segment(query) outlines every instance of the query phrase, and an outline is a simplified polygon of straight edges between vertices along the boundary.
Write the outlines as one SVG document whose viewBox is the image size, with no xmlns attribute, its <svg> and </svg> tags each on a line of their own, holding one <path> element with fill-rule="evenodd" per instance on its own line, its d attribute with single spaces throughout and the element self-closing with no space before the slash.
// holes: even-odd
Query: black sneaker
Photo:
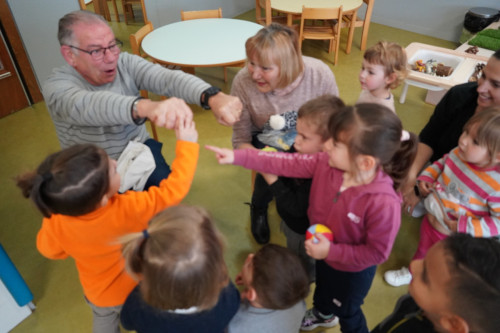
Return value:
<svg viewBox="0 0 500 333">
<path fill-rule="evenodd" d="M 301 330 L 307 331 L 311 331 L 320 326 L 323 327 L 328 328 L 336 326 L 339 322 L 338 317 L 332 315 L 332 317 L 327 319 L 323 319 L 320 315 L 316 315 L 316 309 L 312 308 L 307 310 L 301 324 Z"/>
</svg>

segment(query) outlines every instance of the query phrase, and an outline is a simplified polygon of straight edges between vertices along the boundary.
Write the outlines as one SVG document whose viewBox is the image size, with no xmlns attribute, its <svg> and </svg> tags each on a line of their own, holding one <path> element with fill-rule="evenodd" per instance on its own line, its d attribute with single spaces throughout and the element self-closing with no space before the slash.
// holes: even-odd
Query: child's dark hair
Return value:
<svg viewBox="0 0 500 333">
<path fill-rule="evenodd" d="M 453 312 L 457 314 L 467 322 L 471 332 L 498 332 L 500 325 L 500 288 L 500 242 L 494 238 L 475 238 L 466 234 L 456 233 L 443 240 L 444 251 L 447 255 L 447 264 L 451 278 L 446 290 L 449 297 L 449 304 Z"/>
<path fill-rule="evenodd" d="M 123 250 L 127 270 L 133 275 L 141 275 L 140 291 L 144 300 L 153 307 L 165 310 L 186 309 L 196 306 L 200 310 L 209 309 L 216 305 L 220 292 L 227 284 L 229 280 L 223 254 L 223 239 L 206 210 L 200 207 L 179 205 L 168 208 L 152 218 L 146 231 L 125 236 L 120 240 L 124 243 Z"/>
<path fill-rule="evenodd" d="M 367 155 L 375 157 L 382 168 L 393 180 L 393 188 L 398 191 L 407 178 L 408 172 L 415 158 L 418 144 L 418 138 L 414 133 L 404 132 L 400 119 L 388 108 L 379 104 L 369 103 L 362 103 L 354 106 L 346 106 L 330 118 L 329 125 L 330 134 L 335 141 L 342 142 L 347 145 L 352 164 L 356 166 L 355 160 L 358 155 Z M 404 133 L 408 133 L 406 138 Z"/>
<path fill-rule="evenodd" d="M 309 292 L 309 279 L 306 271 L 298 256 L 287 249 L 281 246 L 273 244 L 267 244 L 260 249 L 254 256 L 252 262 L 253 269 L 251 285 L 256 291 L 260 304 L 264 307 L 270 309 L 287 309 L 306 297 Z"/>
<path fill-rule="evenodd" d="M 341 108 L 345 106 L 344 102 L 339 98 L 333 95 L 322 95 L 305 103 L 299 108 L 298 115 L 298 119 L 305 119 L 308 123 L 317 127 L 317 132 L 321 137 L 324 142 L 331 136 L 328 130 L 328 122 L 332 114 L 336 112 Z"/>
<path fill-rule="evenodd" d="M 367 49 L 364 54 L 364 58 L 368 63 L 382 65 L 384 68 L 385 77 L 395 73 L 395 79 L 389 86 L 389 88 L 393 89 L 399 86 L 404 80 L 408 74 L 407 63 L 407 58 L 405 50 L 397 43 L 385 41 L 379 41 L 379 42 Z"/>
<path fill-rule="evenodd" d="M 495 158 L 500 152 L 500 107 L 494 106 L 481 111 L 477 113 L 467 121 L 467 122 L 464 126 L 464 131 L 471 132 L 471 130 L 475 130 L 475 139 L 480 146 L 486 147 L 491 158 Z"/>
<path fill-rule="evenodd" d="M 33 201 L 44 217 L 49 217 L 53 214 L 61 214 L 71 216 L 78 216 L 86 214 L 96 209 L 109 188 L 109 165 L 108 156 L 104 150 L 92 144 L 78 144 L 70 147 L 48 156 L 35 171 L 23 174 L 16 178 L 17 186 L 21 189 L 24 196 L 33 200 Z"/>
</svg>

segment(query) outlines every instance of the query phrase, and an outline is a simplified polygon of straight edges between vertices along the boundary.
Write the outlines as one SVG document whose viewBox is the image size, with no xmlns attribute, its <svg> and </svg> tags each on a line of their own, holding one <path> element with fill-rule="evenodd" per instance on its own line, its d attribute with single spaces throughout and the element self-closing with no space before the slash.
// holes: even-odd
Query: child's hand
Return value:
<svg viewBox="0 0 500 333">
<path fill-rule="evenodd" d="M 262 176 L 267 183 L 267 184 L 271 185 L 272 184 L 278 180 L 278 176 L 272 174 L 262 173 L 261 174 Z"/>
<path fill-rule="evenodd" d="M 455 212 L 451 212 L 446 216 L 444 218 L 444 222 L 450 230 L 450 231 L 455 232 L 458 230 L 458 219 L 459 217 L 457 213 Z"/>
<path fill-rule="evenodd" d="M 331 243 L 322 233 L 317 233 L 313 236 L 319 241 L 315 244 L 313 238 L 305 241 L 305 245 L 306 253 L 311 257 L 317 260 L 322 260 L 326 258 L 329 252 L 330 247 Z"/>
<path fill-rule="evenodd" d="M 432 191 L 433 187 L 433 184 L 428 182 L 423 181 L 419 181 L 418 184 L 419 189 L 421 197 L 425 197 Z"/>
<path fill-rule="evenodd" d="M 183 121 L 178 120 L 176 123 L 175 130 L 177 140 L 179 140 L 191 142 L 197 142 L 198 138 L 198 133 L 195 127 L 195 122 L 191 119 L 186 119 Z"/>
<path fill-rule="evenodd" d="M 219 164 L 232 164 L 234 161 L 234 151 L 230 149 L 216 147 L 214 146 L 206 145 L 205 148 L 214 152 L 215 152 L 217 160 L 218 160 Z"/>
</svg>

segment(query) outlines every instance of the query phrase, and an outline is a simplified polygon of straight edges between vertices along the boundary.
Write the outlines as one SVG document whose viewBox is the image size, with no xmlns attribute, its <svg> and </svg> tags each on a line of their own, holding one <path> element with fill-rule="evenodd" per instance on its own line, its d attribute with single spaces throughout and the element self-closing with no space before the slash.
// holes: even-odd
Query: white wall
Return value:
<svg viewBox="0 0 500 333">
<path fill-rule="evenodd" d="M 463 23 L 465 15 L 470 8 L 477 7 L 486 7 L 500 10 L 500 1 L 495 0 L 408 0 L 375 0 L 374 10 L 372 16 L 372 21 L 378 23 L 443 39 L 458 42 L 463 27 Z"/>
<path fill-rule="evenodd" d="M 174 22 L 180 21 L 180 11 L 201 10 L 222 8 L 223 17 L 230 18 L 248 11 L 255 8 L 255 0 L 171 0 L 167 1 L 163 0 L 145 0 L 146 9 L 148 18 L 153 24 L 154 27 L 159 27 Z"/>
<path fill-rule="evenodd" d="M 39 1 L 29 0 L 7 0 L 19 31 L 40 87 L 42 82 L 49 76 L 53 68 L 61 66 L 65 62 L 59 51 L 60 47 L 57 38 L 58 22 L 59 18 L 72 11 L 80 9 L 79 5 L 77 0 L 43 0 Z"/>
</svg>

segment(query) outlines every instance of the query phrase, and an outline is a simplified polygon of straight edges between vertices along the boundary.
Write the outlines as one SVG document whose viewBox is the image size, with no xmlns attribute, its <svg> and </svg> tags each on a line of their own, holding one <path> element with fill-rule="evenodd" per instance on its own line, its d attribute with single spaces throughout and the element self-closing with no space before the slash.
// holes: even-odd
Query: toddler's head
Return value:
<svg viewBox="0 0 500 333">
<path fill-rule="evenodd" d="M 140 279 L 140 292 L 145 302 L 153 307 L 166 310 L 185 309 L 195 307 L 199 310 L 212 308 L 217 302 L 221 291 L 229 281 L 223 255 L 223 239 L 206 210 L 200 207 L 188 206 L 181 206 L 169 207 L 152 218 L 146 231 L 129 235 L 123 238 L 124 243 L 123 250 L 127 270 Z"/>
<path fill-rule="evenodd" d="M 499 164 L 500 158 L 500 107 L 492 107 L 476 113 L 465 125 L 463 132 L 459 139 L 459 153 L 463 159 L 480 167 L 487 167 Z"/>
<path fill-rule="evenodd" d="M 298 257 L 287 249 L 281 246 L 273 244 L 267 244 L 254 254 L 249 254 L 241 271 L 236 278 L 236 283 L 245 286 L 242 297 L 247 299 L 253 306 L 271 309 L 287 309 L 306 297 L 309 292 L 309 279 L 305 269 L 302 263 Z"/>
<path fill-rule="evenodd" d="M 405 50 L 398 43 L 384 41 L 380 41 L 365 51 L 362 67 L 359 77 L 362 86 L 370 91 L 378 88 L 393 89 L 397 87 L 403 82 L 407 75 L 407 59 Z"/>
<path fill-rule="evenodd" d="M 331 95 L 323 95 L 307 102 L 301 106 L 298 112 L 298 116 L 296 128 L 297 130 L 297 134 L 294 145 L 296 151 L 300 153 L 311 154 L 321 151 L 324 143 L 330 136 L 328 129 L 328 121 L 332 115 L 345 105 L 339 97 Z"/>
<path fill-rule="evenodd" d="M 364 171 L 382 168 L 394 181 L 394 189 L 399 190 L 400 185 L 404 182 L 415 157 L 419 140 L 415 134 L 404 131 L 400 119 L 388 108 L 379 104 L 371 103 L 362 103 L 354 106 L 346 106 L 332 116 L 329 122 L 329 129 L 331 137 L 325 145 L 327 151 L 330 157 L 330 165 L 351 173 L 356 176 Z"/>
<path fill-rule="evenodd" d="M 17 179 L 17 184 L 21 189 L 25 197 L 30 197 L 45 217 L 49 217 L 53 214 L 60 214 L 72 216 L 78 216 L 90 213 L 102 205 L 106 204 L 108 198 L 117 193 L 120 186 L 120 177 L 116 170 L 116 161 L 110 159 L 104 150 L 94 145 L 88 144 L 78 144 L 70 147 L 48 156 L 35 171 L 21 175 Z"/>
</svg>

